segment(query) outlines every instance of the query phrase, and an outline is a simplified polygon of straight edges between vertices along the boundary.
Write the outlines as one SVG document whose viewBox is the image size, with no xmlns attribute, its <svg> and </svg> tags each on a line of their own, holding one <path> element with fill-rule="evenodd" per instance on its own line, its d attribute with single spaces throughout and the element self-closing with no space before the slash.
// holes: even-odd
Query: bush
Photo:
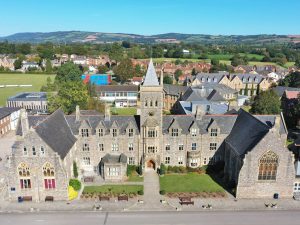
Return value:
<svg viewBox="0 0 300 225">
<path fill-rule="evenodd" d="M 138 172 L 138 170 L 137 166 L 133 165 L 127 165 L 127 176 L 130 176 L 133 172 L 137 171 L 135 172 Z"/>
<path fill-rule="evenodd" d="M 136 193 L 138 193 L 138 195 L 144 195 L 144 191 L 142 190 L 140 190 Z"/>
<path fill-rule="evenodd" d="M 77 179 L 70 179 L 69 184 L 69 186 L 73 187 L 75 191 L 79 191 L 81 188 L 81 182 Z"/>
<path fill-rule="evenodd" d="M 164 190 L 160 190 L 160 195 L 165 195 L 166 193 L 166 191 Z"/>
<path fill-rule="evenodd" d="M 162 163 L 161 162 L 159 173 L 160 175 L 164 175 L 166 171 L 166 168 L 164 164 Z"/>
</svg>

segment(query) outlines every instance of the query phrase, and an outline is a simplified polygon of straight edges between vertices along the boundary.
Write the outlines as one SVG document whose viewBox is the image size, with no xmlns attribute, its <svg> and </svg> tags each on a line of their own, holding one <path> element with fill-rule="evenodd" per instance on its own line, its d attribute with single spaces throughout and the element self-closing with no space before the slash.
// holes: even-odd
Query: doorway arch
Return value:
<svg viewBox="0 0 300 225">
<path fill-rule="evenodd" d="M 154 166 L 156 166 L 154 161 L 152 160 L 148 160 L 146 163 L 146 168 L 155 170 L 156 167 Z"/>
</svg>

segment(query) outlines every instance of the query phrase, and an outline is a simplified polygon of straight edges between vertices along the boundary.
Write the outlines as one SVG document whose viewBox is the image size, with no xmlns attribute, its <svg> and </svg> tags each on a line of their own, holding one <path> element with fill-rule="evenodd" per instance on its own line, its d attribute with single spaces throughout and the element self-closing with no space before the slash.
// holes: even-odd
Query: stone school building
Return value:
<svg viewBox="0 0 300 225">
<path fill-rule="evenodd" d="M 121 181 L 126 179 L 126 173 L 127 165 L 140 165 L 145 169 L 157 169 L 162 164 L 174 166 L 184 166 L 194 168 L 222 161 L 226 162 L 224 172 L 226 181 L 231 183 L 237 188 L 236 197 L 241 198 L 251 198 L 272 197 L 274 193 L 278 193 L 282 197 L 292 197 L 295 177 L 294 156 L 285 146 L 287 132 L 282 116 L 254 116 L 242 110 L 236 115 L 206 115 L 199 109 L 195 115 L 163 115 L 163 85 L 158 79 L 151 60 L 144 81 L 140 89 L 140 115 L 130 116 L 119 116 L 111 115 L 108 108 L 104 115 L 99 115 L 83 113 L 77 106 L 75 115 L 65 115 L 60 109 L 48 116 L 42 115 L 38 116 L 28 115 L 24 110 L 21 114 L 17 130 L 17 140 L 12 147 L 12 153 L 9 158 L 8 179 L 9 196 L 12 201 L 16 201 L 19 196 L 26 196 L 35 201 L 44 201 L 47 196 L 51 196 L 56 200 L 68 200 L 67 189 L 68 181 L 73 175 L 73 161 L 77 164 L 80 178 L 90 177 L 106 181 Z"/>
</svg>

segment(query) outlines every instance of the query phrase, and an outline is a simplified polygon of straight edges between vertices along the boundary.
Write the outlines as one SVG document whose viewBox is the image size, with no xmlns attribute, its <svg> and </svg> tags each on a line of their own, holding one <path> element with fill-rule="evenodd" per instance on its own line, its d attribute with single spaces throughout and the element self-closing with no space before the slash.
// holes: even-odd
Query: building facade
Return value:
<svg viewBox="0 0 300 225">
<path fill-rule="evenodd" d="M 132 116 L 119 116 L 111 115 L 108 106 L 104 115 L 94 115 L 82 114 L 77 106 L 75 115 L 65 115 L 60 109 L 48 116 L 29 116 L 22 111 L 17 131 L 18 139 L 15 143 L 8 163 L 9 167 L 8 185 L 11 201 L 16 200 L 18 196 L 29 196 L 35 201 L 42 201 L 48 196 L 52 196 L 56 200 L 62 200 L 67 199 L 67 188 L 68 180 L 73 177 L 73 166 L 75 162 L 78 167 L 79 179 L 92 178 L 105 181 L 122 181 L 126 179 L 126 169 L 128 164 L 140 166 L 145 170 L 156 169 L 162 164 L 169 166 L 182 166 L 195 168 L 221 161 L 225 161 L 225 169 L 226 179 L 233 183 L 237 190 L 237 197 L 241 198 L 254 197 L 271 197 L 275 191 L 284 197 L 292 197 L 292 187 L 295 176 L 293 155 L 285 146 L 286 131 L 283 119 L 275 116 L 253 116 L 241 110 L 237 115 L 205 115 L 199 111 L 194 115 L 163 115 L 163 84 L 159 82 L 152 61 L 150 61 L 144 82 L 140 89 L 140 115 Z M 263 161 L 267 152 L 274 153 L 277 167 L 271 171 L 275 178 L 263 180 L 262 185 L 259 179 L 260 174 L 267 174 L 269 169 L 260 169 L 258 158 Z M 250 188 L 253 184 L 266 189 L 260 192 Z M 257 136 L 253 130 L 258 123 L 260 129 L 257 131 L 261 138 L 252 138 Z M 233 140 L 248 144 L 246 148 L 236 145 Z M 234 136 L 238 131 L 248 135 L 240 137 Z M 241 157 L 237 157 L 237 151 L 241 152 Z M 271 191 L 267 192 L 267 186 Z M 245 141 L 250 138 L 251 142 Z"/>
</svg>

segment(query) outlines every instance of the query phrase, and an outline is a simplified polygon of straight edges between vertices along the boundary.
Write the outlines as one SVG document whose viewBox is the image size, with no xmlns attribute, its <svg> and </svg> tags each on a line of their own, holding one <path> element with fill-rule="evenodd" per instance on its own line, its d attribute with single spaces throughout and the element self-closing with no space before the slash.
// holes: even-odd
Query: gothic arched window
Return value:
<svg viewBox="0 0 300 225">
<path fill-rule="evenodd" d="M 21 163 L 18 167 L 18 171 L 20 184 L 20 188 L 23 189 L 30 189 L 31 187 L 30 170 L 29 166 L 25 163 Z"/>
<path fill-rule="evenodd" d="M 268 151 L 260 158 L 259 163 L 259 167 L 258 180 L 276 180 L 277 170 L 278 166 L 279 158 L 274 152 L 270 151 Z"/>
<path fill-rule="evenodd" d="M 43 169 L 44 181 L 44 188 L 47 189 L 55 189 L 56 186 L 55 175 L 54 167 L 49 163 L 45 163 L 42 169 Z"/>
</svg>

